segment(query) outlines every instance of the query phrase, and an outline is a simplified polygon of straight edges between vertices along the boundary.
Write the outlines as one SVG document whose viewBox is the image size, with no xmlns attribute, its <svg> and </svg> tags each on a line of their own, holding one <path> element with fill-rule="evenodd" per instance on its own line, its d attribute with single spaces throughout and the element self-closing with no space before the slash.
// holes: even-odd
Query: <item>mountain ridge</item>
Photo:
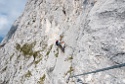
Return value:
<svg viewBox="0 0 125 84">
<path fill-rule="evenodd" d="M 115 69 L 103 72 L 77 77 L 79 78 L 72 78 L 68 80 L 69 77 L 75 74 L 80 74 L 84 72 L 88 72 L 106 67 L 112 66 L 118 63 L 124 63 L 125 55 L 121 53 L 125 52 L 124 44 L 125 42 L 125 31 L 124 27 L 125 19 L 125 8 L 124 4 L 125 4 L 124 0 L 110 0 L 112 1 L 104 0 L 28 0 L 26 6 L 22 15 L 16 20 L 5 38 L 3 42 L 4 46 L 0 47 L 0 62 L 1 60 L 0 67 L 0 83 L 3 84 L 29 84 L 27 83 L 34 84 L 80 84 L 85 83 L 92 84 L 125 84 L 124 76 L 125 72 L 124 68 Z M 55 44 L 56 40 L 59 40 L 65 44 L 65 52 L 63 53 L 59 47 Z M 79 81 L 77 80 L 81 80 L 81 83 Z"/>
</svg>

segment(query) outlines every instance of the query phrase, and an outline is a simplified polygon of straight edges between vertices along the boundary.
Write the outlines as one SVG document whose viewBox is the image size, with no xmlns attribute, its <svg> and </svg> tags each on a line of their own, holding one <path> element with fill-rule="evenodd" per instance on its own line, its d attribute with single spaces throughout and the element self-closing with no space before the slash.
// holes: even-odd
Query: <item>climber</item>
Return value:
<svg viewBox="0 0 125 84">
<path fill-rule="evenodd" d="M 56 45 L 59 46 L 60 44 L 60 43 L 57 39 L 56 41 Z"/>
<path fill-rule="evenodd" d="M 59 42 L 61 41 L 56 40 L 56 45 L 63 51 L 61 52 L 65 52 L 65 46 L 64 42 Z"/>
</svg>

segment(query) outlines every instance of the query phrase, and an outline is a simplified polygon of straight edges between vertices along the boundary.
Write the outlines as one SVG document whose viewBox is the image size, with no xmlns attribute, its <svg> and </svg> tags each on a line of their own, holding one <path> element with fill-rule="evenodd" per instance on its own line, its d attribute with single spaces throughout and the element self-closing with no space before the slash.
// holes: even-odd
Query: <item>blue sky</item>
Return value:
<svg viewBox="0 0 125 84">
<path fill-rule="evenodd" d="M 15 20 L 21 15 L 24 9 L 25 5 L 27 1 L 28 0 L 0 0 L 0 37 L 3 37 L 7 34 Z"/>
</svg>

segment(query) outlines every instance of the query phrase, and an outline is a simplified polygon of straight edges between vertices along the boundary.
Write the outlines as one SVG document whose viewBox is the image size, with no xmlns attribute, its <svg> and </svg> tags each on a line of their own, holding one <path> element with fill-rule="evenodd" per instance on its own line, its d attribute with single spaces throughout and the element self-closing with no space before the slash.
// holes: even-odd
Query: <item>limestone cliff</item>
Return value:
<svg viewBox="0 0 125 84">
<path fill-rule="evenodd" d="M 95 70 L 106 67 L 125 62 L 125 0 L 28 0 L 24 11 L 22 15 L 16 20 L 11 29 L 1 44 L 0 51 L 0 84 L 67 84 L 67 79 L 70 75 L 79 74 L 90 71 Z M 125 68 L 120 68 L 111 70 L 88 75 L 84 76 L 81 76 L 77 78 L 71 78 L 68 82 L 68 84 L 81 84 L 85 83 L 90 84 L 125 84 Z M 64 53 L 55 45 L 55 41 L 60 39 L 65 42 L 66 48 Z"/>
</svg>

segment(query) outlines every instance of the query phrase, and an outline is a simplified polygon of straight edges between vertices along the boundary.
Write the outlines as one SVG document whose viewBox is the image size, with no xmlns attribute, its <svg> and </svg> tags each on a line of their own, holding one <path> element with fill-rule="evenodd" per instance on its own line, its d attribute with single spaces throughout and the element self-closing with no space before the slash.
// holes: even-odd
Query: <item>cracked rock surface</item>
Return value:
<svg viewBox="0 0 125 84">
<path fill-rule="evenodd" d="M 2 42 L 0 46 L 0 84 L 125 84 L 125 67 L 106 71 L 88 75 L 71 78 L 67 80 L 69 76 L 75 75 L 111 66 L 118 64 L 125 63 L 125 0 L 28 0 L 26 6 L 22 15 L 16 20 L 8 33 Z M 55 44 L 55 40 L 60 40 L 65 42 L 65 50 L 64 54 Z"/>
</svg>

